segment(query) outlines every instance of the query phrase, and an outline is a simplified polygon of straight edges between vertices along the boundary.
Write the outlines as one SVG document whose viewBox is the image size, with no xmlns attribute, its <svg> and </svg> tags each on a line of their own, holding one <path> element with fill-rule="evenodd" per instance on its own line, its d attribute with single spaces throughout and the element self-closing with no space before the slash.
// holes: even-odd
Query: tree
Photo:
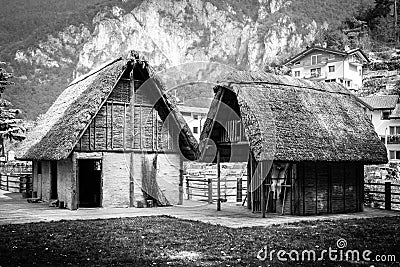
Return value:
<svg viewBox="0 0 400 267">
<path fill-rule="evenodd" d="M 7 72 L 2 66 L 6 64 L 0 61 L 0 156 L 5 157 L 4 141 L 5 139 L 21 141 L 25 138 L 25 130 L 21 123 L 23 121 L 18 117 L 21 112 L 17 109 L 12 109 L 12 103 L 3 98 L 4 90 L 9 86 L 13 85 L 13 82 L 9 80 L 12 78 L 12 74 Z"/>
</svg>

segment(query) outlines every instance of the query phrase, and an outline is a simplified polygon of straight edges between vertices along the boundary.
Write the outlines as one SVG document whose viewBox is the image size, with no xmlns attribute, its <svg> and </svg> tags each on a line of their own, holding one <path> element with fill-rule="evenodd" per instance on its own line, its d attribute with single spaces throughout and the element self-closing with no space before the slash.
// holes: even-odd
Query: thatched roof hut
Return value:
<svg viewBox="0 0 400 267">
<path fill-rule="evenodd" d="M 39 120 L 22 145 L 18 158 L 33 161 L 33 191 L 44 201 L 56 199 L 65 207 L 76 209 L 80 207 L 129 206 L 140 206 L 150 201 L 156 205 L 170 205 L 182 203 L 182 193 L 179 189 L 183 179 L 183 161 L 187 159 L 192 160 L 198 158 L 198 145 L 183 117 L 177 108 L 173 97 L 169 95 L 166 88 L 146 61 L 133 51 L 127 58 L 119 58 L 109 62 L 72 82 L 62 93 L 46 113 Z"/>
<path fill-rule="evenodd" d="M 170 97 L 161 81 L 156 77 L 155 73 L 148 63 L 132 53 L 130 57 L 126 58 L 118 58 L 107 63 L 85 75 L 76 79 L 66 88 L 49 109 L 39 120 L 33 130 L 28 135 L 21 148 L 17 158 L 27 160 L 58 160 L 66 158 L 70 155 L 74 148 L 101 108 L 107 100 L 120 79 L 140 62 L 141 71 L 147 79 L 143 90 L 148 90 L 157 103 L 155 107 L 163 121 L 171 113 L 180 131 L 179 145 L 185 157 L 189 159 L 193 159 L 197 157 L 198 144 L 192 135 L 184 119 L 177 109 L 174 99 Z"/>
<path fill-rule="evenodd" d="M 342 86 L 336 83 L 313 82 L 286 76 L 279 76 L 258 72 L 237 72 L 226 75 L 214 89 L 215 95 L 201 135 L 201 158 L 205 161 L 216 162 L 218 167 L 220 162 L 247 161 L 247 207 L 255 212 L 261 211 L 264 218 L 266 211 L 285 214 L 308 215 L 315 214 L 353 212 L 362 211 L 363 207 L 364 164 L 387 163 L 387 156 L 385 146 L 380 140 L 358 99 Z M 220 210 L 220 201 L 216 207 Z"/>
<path fill-rule="evenodd" d="M 218 110 L 220 101 L 225 104 L 225 109 L 232 109 L 241 119 L 250 148 L 257 161 L 269 160 L 290 161 L 326 161 L 337 162 L 344 161 L 370 163 L 387 163 L 386 149 L 375 132 L 372 123 L 365 114 L 356 97 L 345 88 L 337 83 L 313 82 L 286 76 L 279 76 L 258 72 L 243 72 L 239 71 L 228 75 L 220 81 L 218 86 L 214 87 L 215 97 L 202 133 L 201 139 L 210 138 L 218 142 L 215 138 L 216 134 L 211 131 L 218 131 L 214 126 L 214 121 L 223 121 L 229 112 Z"/>
</svg>

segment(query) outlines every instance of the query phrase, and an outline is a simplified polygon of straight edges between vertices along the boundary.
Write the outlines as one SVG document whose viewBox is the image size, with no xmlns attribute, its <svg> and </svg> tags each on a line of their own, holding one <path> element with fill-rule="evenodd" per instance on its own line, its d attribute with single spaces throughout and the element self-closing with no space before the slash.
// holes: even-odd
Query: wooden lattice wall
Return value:
<svg viewBox="0 0 400 267">
<path fill-rule="evenodd" d="M 157 111 L 154 107 L 155 103 L 151 103 L 145 91 L 136 89 L 134 95 L 134 106 L 132 111 L 131 102 L 131 80 L 123 77 L 118 83 L 109 97 L 82 136 L 74 150 L 83 152 L 94 151 L 126 151 L 133 150 L 156 151 L 172 151 L 176 149 L 178 145 L 177 135 L 170 134 L 173 130 L 171 120 L 162 121 Z"/>
</svg>

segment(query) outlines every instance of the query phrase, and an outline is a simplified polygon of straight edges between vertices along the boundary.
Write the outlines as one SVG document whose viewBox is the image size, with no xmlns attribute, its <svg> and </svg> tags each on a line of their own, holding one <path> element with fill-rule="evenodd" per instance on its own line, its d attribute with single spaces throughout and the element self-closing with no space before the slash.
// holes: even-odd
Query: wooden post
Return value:
<svg viewBox="0 0 400 267">
<path fill-rule="evenodd" d="M 212 178 L 208 178 L 208 203 L 211 204 L 212 204 L 213 200 L 213 195 L 212 182 Z"/>
<path fill-rule="evenodd" d="M 247 167 L 247 201 L 247 208 L 250 209 L 252 208 L 251 201 L 251 191 L 250 184 L 251 186 L 252 168 L 252 159 L 251 152 L 249 152 L 248 162 Z"/>
<path fill-rule="evenodd" d="M 187 199 L 190 200 L 190 186 L 189 179 L 186 179 L 186 185 L 187 195 Z"/>
<path fill-rule="evenodd" d="M 261 198 L 261 206 L 262 218 L 265 218 L 266 212 L 266 201 L 265 196 L 266 192 L 265 188 L 266 188 L 265 184 L 265 180 L 263 180 L 261 186 L 261 193 L 262 191 Z M 263 172 L 262 173 L 263 175 Z"/>
<path fill-rule="evenodd" d="M 130 156 L 131 156 L 130 161 L 130 173 L 129 177 L 130 181 L 129 187 L 130 187 L 129 195 L 130 203 L 130 207 L 134 207 L 134 203 L 135 199 L 134 194 L 134 152 L 132 152 Z"/>
<path fill-rule="evenodd" d="M 78 175 L 79 171 L 78 161 L 75 153 L 73 153 L 72 158 L 72 166 L 71 187 L 71 210 L 75 210 L 78 209 L 79 195 L 79 185 L 78 183 L 79 179 Z M 40 176 L 41 184 L 42 186 L 42 180 Z M 41 193 L 42 195 L 42 191 L 41 189 Z"/>
<path fill-rule="evenodd" d="M 179 196 L 178 205 L 182 205 L 183 203 L 183 160 L 184 159 L 180 158 L 180 162 L 179 177 Z"/>
<path fill-rule="evenodd" d="M 391 210 L 391 182 L 385 182 L 385 210 Z"/>
<path fill-rule="evenodd" d="M 237 193 L 236 202 L 242 202 L 242 177 L 238 177 L 240 178 L 237 178 Z"/>
<path fill-rule="evenodd" d="M 108 147 L 108 135 L 107 137 L 108 133 L 108 117 L 107 119 L 108 113 L 108 104 L 109 103 L 105 102 L 105 148 L 107 151 Z"/>
<path fill-rule="evenodd" d="M 220 182 L 221 177 L 220 166 L 220 152 L 217 146 L 217 211 L 220 211 L 221 209 L 221 190 L 220 186 L 221 180 Z"/>
</svg>

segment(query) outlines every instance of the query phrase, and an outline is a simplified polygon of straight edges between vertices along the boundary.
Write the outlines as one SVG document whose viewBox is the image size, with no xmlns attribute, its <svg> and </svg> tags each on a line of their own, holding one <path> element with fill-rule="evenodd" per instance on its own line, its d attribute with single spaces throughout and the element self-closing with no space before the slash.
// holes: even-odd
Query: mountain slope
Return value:
<svg viewBox="0 0 400 267">
<path fill-rule="evenodd" d="M 105 61 L 125 53 L 132 49 L 138 50 L 156 69 L 161 70 L 189 62 L 198 61 L 207 61 L 218 62 L 234 68 L 259 70 L 272 63 L 278 63 L 310 44 L 321 29 L 338 27 L 339 22 L 352 15 L 359 3 L 372 2 L 374 0 L 361 0 L 357 1 L 343 0 L 326 1 L 286 0 L 215 0 L 143 1 L 91 0 L 87 1 L 69 0 L 20 0 L 10 1 L 0 0 L 0 5 L 5 8 L 0 10 L 0 61 L 8 61 L 17 78 L 16 86 L 7 90 L 6 95 L 15 105 L 23 110 L 27 118 L 33 119 L 39 114 L 44 112 L 74 76 L 84 73 Z M 187 75 L 195 77 L 208 74 L 216 69 L 201 66 L 201 75 L 194 70 Z M 200 95 L 196 86 L 190 86 L 188 91 L 182 93 L 184 98 Z M 188 76 L 182 76 L 184 81 Z"/>
</svg>

